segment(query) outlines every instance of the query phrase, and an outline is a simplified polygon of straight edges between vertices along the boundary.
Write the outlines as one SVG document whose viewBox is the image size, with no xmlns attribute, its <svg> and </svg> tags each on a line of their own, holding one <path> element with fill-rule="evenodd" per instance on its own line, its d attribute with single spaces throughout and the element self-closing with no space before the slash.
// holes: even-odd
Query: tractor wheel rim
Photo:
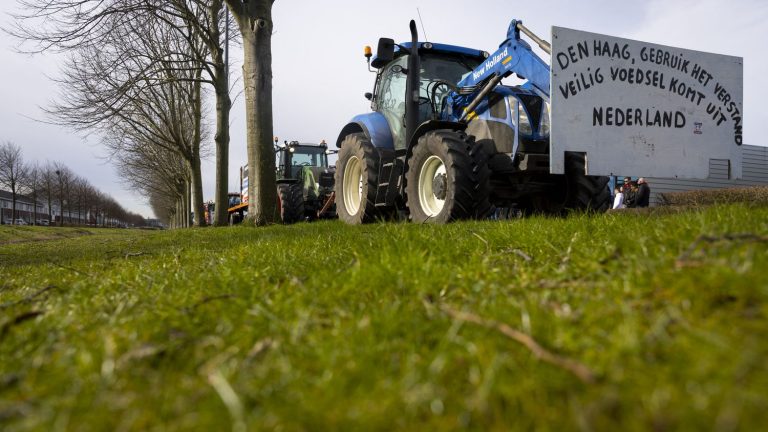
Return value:
<svg viewBox="0 0 768 432">
<path fill-rule="evenodd" d="M 343 184 L 342 188 L 344 205 L 350 215 L 355 215 L 359 211 L 362 199 L 363 182 L 362 169 L 362 165 L 358 157 L 352 156 L 347 162 L 344 171 Z"/>
<path fill-rule="evenodd" d="M 424 163 L 420 172 L 418 182 L 418 194 L 421 207 L 425 214 L 429 217 L 436 217 L 443 209 L 446 200 L 436 197 L 434 188 L 435 180 L 440 176 L 446 176 L 446 172 L 445 163 L 437 156 L 431 155 Z"/>
</svg>

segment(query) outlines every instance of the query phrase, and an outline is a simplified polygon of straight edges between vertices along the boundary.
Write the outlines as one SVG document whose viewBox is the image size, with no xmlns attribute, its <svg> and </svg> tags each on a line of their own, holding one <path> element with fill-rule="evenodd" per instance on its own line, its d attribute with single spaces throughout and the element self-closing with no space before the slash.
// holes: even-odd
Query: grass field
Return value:
<svg viewBox="0 0 768 432">
<path fill-rule="evenodd" d="M 540 218 L 500 222 L 470 222 L 439 226 L 380 224 L 353 227 L 333 222 L 254 228 L 243 227 L 156 232 L 127 230 L 71 230 L 70 238 L 56 238 L 57 228 L 0 228 L 0 430 L 323 430 L 761 430 L 768 421 L 768 208 L 728 205 L 681 212 L 624 213 L 554 219 Z"/>
</svg>

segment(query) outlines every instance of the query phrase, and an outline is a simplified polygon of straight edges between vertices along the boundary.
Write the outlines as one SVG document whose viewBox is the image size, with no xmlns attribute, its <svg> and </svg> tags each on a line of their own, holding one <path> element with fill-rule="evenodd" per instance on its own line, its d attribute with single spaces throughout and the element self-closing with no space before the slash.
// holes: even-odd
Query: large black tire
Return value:
<svg viewBox="0 0 768 432">
<path fill-rule="evenodd" d="M 554 181 L 550 190 L 546 193 L 533 197 L 531 201 L 533 212 L 538 213 L 561 215 L 565 215 L 571 212 L 605 212 L 611 204 L 610 192 L 607 187 L 610 178 L 603 176 L 587 176 L 585 167 L 586 163 L 584 154 L 569 151 L 565 155 L 565 175 L 552 175 Z"/>
<path fill-rule="evenodd" d="M 586 169 L 586 162 L 584 154 L 572 152 L 565 153 L 565 173 L 567 184 L 567 197 L 565 205 L 566 210 L 574 211 L 595 212 L 604 212 L 609 208 L 611 196 L 608 187 L 609 178 L 605 176 L 589 176 L 585 175 Z"/>
<path fill-rule="evenodd" d="M 369 139 L 361 133 L 347 135 L 342 143 L 338 156 L 335 175 L 336 209 L 339 218 L 345 222 L 351 224 L 369 223 L 375 221 L 378 214 L 375 204 L 376 192 L 378 184 L 379 156 Z"/>
<path fill-rule="evenodd" d="M 490 172 L 487 162 L 488 156 L 481 146 L 475 144 L 474 138 L 461 131 L 445 130 L 431 131 L 420 137 L 408 160 L 408 168 L 406 174 L 406 185 L 407 203 L 412 221 L 419 223 L 444 223 L 457 220 L 485 217 L 490 210 Z"/>
<path fill-rule="evenodd" d="M 303 186 L 301 183 L 291 183 L 289 184 L 279 184 L 278 187 L 279 207 L 281 222 L 284 224 L 292 224 L 301 221 L 304 215 Z"/>
</svg>

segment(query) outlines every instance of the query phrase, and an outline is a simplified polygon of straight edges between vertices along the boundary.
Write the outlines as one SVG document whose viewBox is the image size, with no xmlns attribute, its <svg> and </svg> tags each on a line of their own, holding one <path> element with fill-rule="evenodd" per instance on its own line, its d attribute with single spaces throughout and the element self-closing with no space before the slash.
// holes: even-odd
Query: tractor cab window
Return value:
<svg viewBox="0 0 768 432">
<path fill-rule="evenodd" d="M 307 167 L 317 176 L 322 171 L 328 167 L 328 160 L 325 147 L 313 146 L 294 145 L 286 148 L 280 149 L 278 157 L 278 178 L 299 178 L 301 171 Z"/>
<path fill-rule="evenodd" d="M 446 81 L 454 86 L 467 74 L 479 65 L 479 61 L 463 57 L 434 54 L 424 54 L 421 58 L 420 85 L 420 95 L 419 118 L 421 122 L 431 119 L 437 119 L 442 111 L 445 98 L 450 91 L 450 87 L 443 82 Z"/>
<path fill-rule="evenodd" d="M 318 147 L 309 147 L 297 146 L 292 155 L 292 165 L 323 167 L 327 166 L 327 156 L 324 148 Z"/>
<path fill-rule="evenodd" d="M 404 148 L 405 124 L 405 104 L 406 82 L 406 75 L 402 69 L 407 67 L 407 60 L 408 56 L 403 56 L 388 64 L 380 73 L 379 81 L 377 88 L 376 108 L 386 119 L 389 125 L 393 139 L 396 148 Z"/>
</svg>

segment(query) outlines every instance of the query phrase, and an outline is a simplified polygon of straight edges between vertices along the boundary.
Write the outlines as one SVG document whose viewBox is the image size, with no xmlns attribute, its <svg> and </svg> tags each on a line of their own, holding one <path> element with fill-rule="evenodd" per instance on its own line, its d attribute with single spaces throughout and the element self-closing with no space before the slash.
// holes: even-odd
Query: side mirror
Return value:
<svg viewBox="0 0 768 432">
<path fill-rule="evenodd" d="M 377 50 L 376 57 L 371 64 L 374 68 L 379 68 L 385 65 L 394 59 L 394 52 L 395 44 L 393 39 L 387 38 L 380 38 L 378 44 Z"/>
<path fill-rule="evenodd" d="M 366 92 L 364 95 L 367 100 L 371 101 L 373 97 L 373 94 L 370 92 Z"/>
</svg>

